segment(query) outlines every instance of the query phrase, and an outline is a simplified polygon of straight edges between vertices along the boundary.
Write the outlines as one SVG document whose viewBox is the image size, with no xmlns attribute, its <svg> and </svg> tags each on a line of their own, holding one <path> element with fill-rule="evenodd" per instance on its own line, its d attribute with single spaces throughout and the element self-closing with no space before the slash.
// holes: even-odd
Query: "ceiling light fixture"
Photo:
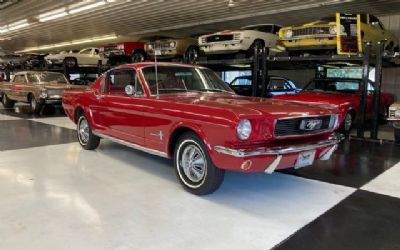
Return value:
<svg viewBox="0 0 400 250">
<path fill-rule="evenodd" d="M 21 53 L 34 51 L 47 50 L 49 49 L 63 47 L 73 45 L 88 43 L 106 40 L 110 40 L 118 38 L 119 37 L 115 34 L 107 34 L 109 35 L 97 36 L 95 37 L 78 40 L 74 40 L 69 42 L 65 42 L 54 44 L 45 45 L 36 47 L 30 47 L 25 49 L 21 51 L 17 51 L 17 53 Z"/>
<path fill-rule="evenodd" d="M 3 26 L 1 27 L 0 28 L 0 33 L 5 33 L 9 31 L 7 27 L 8 26 Z"/>
<path fill-rule="evenodd" d="M 44 13 L 39 15 L 38 18 L 40 22 L 43 22 L 56 19 L 65 16 L 69 14 L 66 12 L 66 8 L 60 8 L 62 9 L 58 9 Z"/>
<path fill-rule="evenodd" d="M 107 2 L 101 1 L 99 2 L 98 2 L 86 5 L 76 8 L 73 7 L 77 5 L 71 5 L 69 8 L 69 14 L 74 14 L 87 10 L 92 9 L 103 5 Z M 81 5 L 80 3 L 79 6 Z"/>
<path fill-rule="evenodd" d="M 233 0 L 229 0 L 228 3 L 228 7 L 234 7 L 235 6 L 235 2 Z"/>
<path fill-rule="evenodd" d="M 8 26 L 8 30 L 10 31 L 19 29 L 29 26 L 29 24 L 27 20 L 28 19 L 25 19 L 23 20 L 9 24 Z"/>
</svg>

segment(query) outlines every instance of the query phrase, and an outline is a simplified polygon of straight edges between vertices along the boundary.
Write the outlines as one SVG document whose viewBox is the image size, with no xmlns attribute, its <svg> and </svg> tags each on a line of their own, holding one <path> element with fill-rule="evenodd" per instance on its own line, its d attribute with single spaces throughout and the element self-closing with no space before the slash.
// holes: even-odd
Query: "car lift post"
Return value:
<svg viewBox="0 0 400 250">
<path fill-rule="evenodd" d="M 364 138 L 365 124 L 366 117 L 365 117 L 367 102 L 368 87 L 369 77 L 369 70 L 370 56 L 371 44 L 370 42 L 366 42 L 365 47 L 363 63 L 363 68 L 362 77 L 363 87 L 360 100 L 360 117 L 357 132 L 357 137 L 362 138 Z"/>
<path fill-rule="evenodd" d="M 378 47 L 376 56 L 375 73 L 374 99 L 373 100 L 373 111 L 372 124 L 371 133 L 370 135 L 371 139 L 378 139 L 378 132 L 379 126 L 378 122 L 380 109 L 380 97 L 381 93 L 382 71 L 382 59 L 384 51 L 385 41 L 381 41 L 379 42 L 378 43 Z"/>
<path fill-rule="evenodd" d="M 266 83 L 270 82 L 269 81 L 268 72 L 268 61 L 269 51 L 269 47 L 263 47 L 261 57 L 261 95 L 259 96 L 264 97 L 266 97 Z"/>
<path fill-rule="evenodd" d="M 260 54 L 259 47 L 258 49 L 255 45 L 254 50 L 253 62 L 252 67 L 253 65 L 252 76 L 253 80 L 252 81 L 252 96 L 256 97 L 257 95 L 258 97 L 258 89 L 259 75 L 260 63 L 259 56 L 260 58 Z"/>
</svg>

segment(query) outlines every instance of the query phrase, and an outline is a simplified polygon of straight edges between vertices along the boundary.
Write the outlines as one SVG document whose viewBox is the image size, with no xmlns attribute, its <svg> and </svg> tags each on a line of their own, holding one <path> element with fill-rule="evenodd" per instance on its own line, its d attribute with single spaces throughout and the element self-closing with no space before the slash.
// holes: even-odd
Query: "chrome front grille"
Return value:
<svg viewBox="0 0 400 250">
<path fill-rule="evenodd" d="M 176 47 L 176 42 L 171 40 L 169 41 L 159 41 L 150 43 L 151 49 L 152 50 L 166 50 L 175 49 Z M 171 46 L 171 44 L 174 44 L 174 46 Z"/>
<path fill-rule="evenodd" d="M 329 32 L 330 27 L 306 27 L 308 28 L 294 29 L 293 32 L 293 37 L 301 36 L 318 35 L 330 35 L 330 30 Z"/>
<path fill-rule="evenodd" d="M 326 116 L 306 117 L 302 117 L 281 119 L 277 120 L 275 127 L 274 132 L 275 137 L 279 137 L 294 136 L 314 134 L 323 132 L 328 131 L 333 129 L 336 123 L 337 116 L 331 115 L 324 115 Z"/>
<path fill-rule="evenodd" d="M 389 117 L 395 117 L 395 110 L 389 110 Z"/>
<path fill-rule="evenodd" d="M 62 96 L 64 92 L 64 90 L 58 89 L 49 89 L 48 88 L 47 93 L 49 97 L 54 96 Z"/>
<path fill-rule="evenodd" d="M 228 35 L 213 35 L 209 36 L 206 38 L 206 42 L 210 43 L 214 42 L 218 42 L 229 41 L 234 40 L 234 35 L 230 34 Z"/>
</svg>

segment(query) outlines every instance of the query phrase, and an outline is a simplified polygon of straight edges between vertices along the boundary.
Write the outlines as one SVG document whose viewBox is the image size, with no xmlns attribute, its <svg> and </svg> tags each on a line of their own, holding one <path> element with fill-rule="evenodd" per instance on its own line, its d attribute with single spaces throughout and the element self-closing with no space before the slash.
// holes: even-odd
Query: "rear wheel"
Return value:
<svg viewBox="0 0 400 250">
<path fill-rule="evenodd" d="M 13 108 L 15 104 L 15 102 L 10 99 L 9 99 L 7 95 L 3 93 L 2 96 L 2 103 L 5 109 L 6 108 Z"/>
<path fill-rule="evenodd" d="M 80 144 L 84 149 L 88 150 L 92 150 L 97 148 L 100 142 L 100 138 L 92 133 L 92 131 L 90 127 L 90 125 L 86 117 L 82 112 L 79 116 L 77 124 L 77 132 L 78 140 Z"/>
<path fill-rule="evenodd" d="M 174 160 L 175 170 L 177 177 L 184 188 L 191 193 L 198 195 L 205 195 L 213 192 L 219 188 L 223 181 L 225 171 L 214 166 L 211 160 L 207 150 L 203 142 L 196 134 L 189 132 L 181 136 L 176 145 L 174 155 Z"/>
</svg>

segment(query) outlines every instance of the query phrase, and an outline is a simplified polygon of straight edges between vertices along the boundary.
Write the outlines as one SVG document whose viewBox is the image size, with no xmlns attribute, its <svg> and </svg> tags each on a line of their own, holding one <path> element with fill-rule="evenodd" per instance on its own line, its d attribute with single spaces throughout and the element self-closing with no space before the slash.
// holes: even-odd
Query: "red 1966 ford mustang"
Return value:
<svg viewBox="0 0 400 250">
<path fill-rule="evenodd" d="M 95 149 L 99 144 L 101 138 L 106 138 L 149 153 L 173 159 L 177 177 L 187 191 L 200 195 L 210 193 L 216 190 L 223 181 L 225 170 L 271 173 L 278 169 L 299 168 L 313 164 L 314 159 L 327 160 L 331 156 L 341 139 L 332 132 L 338 127 L 338 113 L 336 109 L 322 108 L 317 105 L 300 104 L 282 101 L 238 96 L 211 70 L 203 67 L 166 63 L 155 64 L 150 62 L 125 65 L 112 69 L 99 78 L 85 91 L 69 91 L 64 94 L 63 106 L 70 119 L 76 123 L 79 142 L 84 149 Z"/>
</svg>

